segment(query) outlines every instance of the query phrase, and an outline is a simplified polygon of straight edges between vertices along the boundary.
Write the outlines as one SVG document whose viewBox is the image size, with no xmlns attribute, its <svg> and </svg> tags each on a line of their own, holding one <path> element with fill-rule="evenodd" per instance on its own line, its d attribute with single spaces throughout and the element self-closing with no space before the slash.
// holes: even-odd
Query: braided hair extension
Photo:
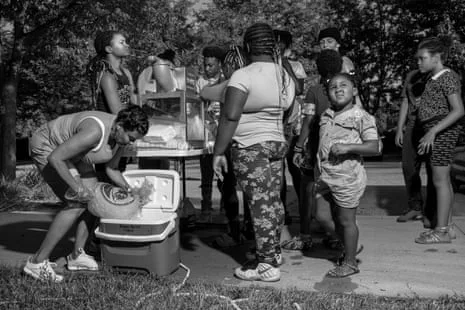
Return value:
<svg viewBox="0 0 465 310">
<path fill-rule="evenodd" d="M 223 63 L 224 65 L 229 67 L 233 71 L 234 71 L 245 66 L 246 65 L 246 61 L 245 56 L 243 50 L 240 46 L 235 45 L 231 45 L 224 58 Z"/>
<path fill-rule="evenodd" d="M 112 30 L 108 31 L 98 32 L 94 41 L 94 47 L 96 51 L 97 55 L 92 58 L 89 62 L 86 68 L 86 72 L 88 76 L 90 83 L 92 94 L 92 104 L 94 109 L 96 109 L 96 104 L 97 100 L 100 90 L 100 83 L 102 78 L 105 71 L 109 71 L 113 74 L 114 72 L 110 64 L 106 59 L 107 54 L 106 47 L 110 45 L 112 40 L 115 35 L 121 33 L 117 31 Z"/>
<path fill-rule="evenodd" d="M 280 100 L 279 104 L 287 99 L 287 84 L 281 60 L 281 56 L 279 46 L 276 40 L 275 35 L 271 26 L 265 23 L 255 23 L 247 29 L 244 35 L 243 43 L 244 49 L 247 54 L 257 56 L 264 55 L 268 55 L 272 57 L 274 63 L 278 65 L 278 70 L 276 70 L 278 85 L 281 85 L 280 94 Z"/>
<path fill-rule="evenodd" d="M 247 53 L 251 55 L 270 55 L 276 60 L 275 56 L 279 51 L 272 28 L 268 24 L 264 23 L 256 23 L 249 27 L 245 32 L 243 42 L 244 48 Z"/>
</svg>

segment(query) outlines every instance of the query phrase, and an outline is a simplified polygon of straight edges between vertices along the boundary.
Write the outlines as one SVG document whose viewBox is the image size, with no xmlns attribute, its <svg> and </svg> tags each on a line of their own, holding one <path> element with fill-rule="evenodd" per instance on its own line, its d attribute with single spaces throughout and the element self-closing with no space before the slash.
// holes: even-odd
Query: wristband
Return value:
<svg viewBox="0 0 465 310">
<path fill-rule="evenodd" d="M 303 147 L 302 147 L 295 145 L 293 149 L 294 152 L 297 153 L 303 153 Z"/>
</svg>

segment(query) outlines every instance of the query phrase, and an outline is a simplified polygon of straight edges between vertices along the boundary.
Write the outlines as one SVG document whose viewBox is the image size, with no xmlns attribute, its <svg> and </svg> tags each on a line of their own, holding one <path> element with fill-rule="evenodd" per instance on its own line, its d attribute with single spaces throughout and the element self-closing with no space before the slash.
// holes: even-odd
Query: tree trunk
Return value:
<svg viewBox="0 0 465 310">
<path fill-rule="evenodd" d="M 14 180 L 16 177 L 16 119 L 17 97 L 17 84 L 14 78 L 7 78 L 4 83 L 1 94 L 1 100 L 5 108 L 5 112 L 2 116 L 1 127 L 1 138 L 2 146 L 0 162 L 1 174 L 8 180 Z"/>
</svg>

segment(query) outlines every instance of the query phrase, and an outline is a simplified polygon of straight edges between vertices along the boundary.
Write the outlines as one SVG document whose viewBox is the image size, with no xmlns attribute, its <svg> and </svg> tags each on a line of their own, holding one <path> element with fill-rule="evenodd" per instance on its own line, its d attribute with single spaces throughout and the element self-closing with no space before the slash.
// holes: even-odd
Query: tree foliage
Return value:
<svg viewBox="0 0 465 310">
<path fill-rule="evenodd" d="M 407 72 L 416 68 L 415 52 L 419 42 L 426 37 L 438 35 L 450 35 L 458 33 L 464 34 L 464 27 L 463 12 L 465 12 L 465 3 L 460 0 L 443 1 L 439 0 L 350 0 L 346 1 L 328 0 L 334 14 L 333 23 L 343 30 L 344 37 L 343 44 L 348 54 L 356 64 L 360 78 L 360 89 L 365 100 L 365 104 L 368 110 L 379 117 L 387 118 L 389 112 L 395 99 L 399 97 L 403 80 Z M 455 56 L 454 69 L 459 70 L 460 66 L 457 56 L 464 47 L 456 44 Z"/>
<path fill-rule="evenodd" d="M 321 25 L 328 21 L 328 12 L 326 8 L 324 0 L 304 1 L 279 1 L 257 0 L 242 1 L 220 0 L 214 0 L 209 7 L 196 15 L 196 33 L 201 44 L 209 44 L 213 43 L 223 45 L 234 43 L 237 44 L 242 44 L 242 36 L 247 27 L 256 22 L 267 22 L 274 28 L 289 30 L 293 35 L 293 46 L 298 54 L 303 54 L 313 50 L 313 44 L 318 34 Z"/>
<path fill-rule="evenodd" d="M 11 174 L 15 166 L 14 137 L 26 136 L 42 123 L 61 114 L 87 109 L 90 102 L 90 93 L 85 71 L 88 61 L 94 56 L 93 39 L 97 31 L 111 29 L 123 31 L 128 37 L 133 53 L 126 61 L 135 79 L 146 64 L 146 56 L 157 54 L 168 48 L 175 50 L 178 56 L 177 63 L 197 69 L 201 67 L 200 56 L 203 47 L 210 44 L 226 46 L 232 43 L 241 44 L 243 33 L 248 26 L 259 21 L 268 22 L 273 27 L 290 31 L 294 37 L 293 48 L 301 60 L 318 52 L 317 36 L 320 29 L 332 25 L 339 27 L 343 34 L 342 50 L 355 62 L 361 81 L 360 87 L 368 110 L 380 117 L 386 114 L 392 102 L 399 94 L 405 73 L 416 66 L 414 56 L 417 43 L 425 36 L 440 34 L 465 34 L 465 0 L 347 0 L 343 1 L 329 0 L 270 1 L 266 0 L 212 0 L 206 8 L 189 17 L 190 5 L 189 0 L 166 1 L 162 0 L 24 0 L 18 1 L 0 0 L 0 83 L 2 91 L 1 104 L 3 146 L 2 150 L 1 171 Z M 463 44 L 455 42 L 450 64 L 459 71 L 464 69 Z"/>
</svg>

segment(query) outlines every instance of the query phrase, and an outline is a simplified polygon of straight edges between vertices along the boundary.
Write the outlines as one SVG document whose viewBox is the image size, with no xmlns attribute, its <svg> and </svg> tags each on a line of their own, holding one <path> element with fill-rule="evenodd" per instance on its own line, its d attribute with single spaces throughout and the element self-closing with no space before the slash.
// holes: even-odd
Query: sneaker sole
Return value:
<svg viewBox="0 0 465 310">
<path fill-rule="evenodd" d="M 425 241 L 415 239 L 415 243 L 420 244 L 449 244 L 452 242 L 450 241 L 445 241 L 429 242 L 423 242 Z"/>
<path fill-rule="evenodd" d="M 94 268 L 90 268 L 86 266 L 67 266 L 67 269 L 70 271 L 98 271 L 99 269 L 98 267 Z"/>
<path fill-rule="evenodd" d="M 273 277 L 267 278 L 263 278 L 259 276 L 251 278 L 242 277 L 238 274 L 235 271 L 233 275 L 239 279 L 247 281 L 253 281 L 272 282 L 276 282 L 280 280 L 280 271 L 279 274 Z M 264 273 L 269 270 L 266 270 L 262 273 Z"/>
<path fill-rule="evenodd" d="M 280 276 L 275 277 L 268 279 L 264 279 L 260 277 L 254 278 L 243 278 L 236 274 L 233 275 L 239 279 L 247 281 L 254 281 L 271 282 L 278 282 L 280 280 Z"/>
<path fill-rule="evenodd" d="M 41 279 L 40 276 L 38 276 L 34 273 L 28 269 L 27 268 L 23 268 L 23 272 L 27 275 L 30 276 L 36 280 L 38 280 L 42 282 L 49 282 L 48 280 Z M 59 279 L 54 280 L 56 281 L 52 281 L 50 282 L 58 283 L 62 282 L 63 280 L 63 278 Z"/>
</svg>

